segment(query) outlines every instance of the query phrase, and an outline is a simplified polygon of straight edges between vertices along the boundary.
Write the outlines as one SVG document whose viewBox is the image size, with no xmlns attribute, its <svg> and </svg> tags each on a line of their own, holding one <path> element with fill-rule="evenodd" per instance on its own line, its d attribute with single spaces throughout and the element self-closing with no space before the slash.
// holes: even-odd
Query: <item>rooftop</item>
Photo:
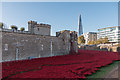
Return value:
<svg viewBox="0 0 120 80">
<path fill-rule="evenodd" d="M 109 27 L 98 29 L 98 32 L 100 30 L 107 29 L 111 28 L 120 27 L 120 26 L 112 26 L 114 27 Z"/>
<path fill-rule="evenodd" d="M 83 33 L 86 34 L 97 34 L 97 32 L 86 32 L 88 33 Z"/>
</svg>

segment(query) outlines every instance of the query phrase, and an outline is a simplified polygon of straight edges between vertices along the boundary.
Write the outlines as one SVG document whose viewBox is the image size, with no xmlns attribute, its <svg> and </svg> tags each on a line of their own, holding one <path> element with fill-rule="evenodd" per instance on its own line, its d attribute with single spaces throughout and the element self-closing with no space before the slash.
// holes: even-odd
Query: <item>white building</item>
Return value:
<svg viewBox="0 0 120 80">
<path fill-rule="evenodd" d="M 116 43 L 120 42 L 120 26 L 113 26 L 115 27 L 110 27 L 99 29 L 98 30 L 97 39 L 104 38 L 106 35 L 108 38 L 109 42 L 115 43 L 118 42 Z"/>
<path fill-rule="evenodd" d="M 96 41 L 97 39 L 97 33 L 95 32 L 86 32 L 88 33 L 84 33 L 83 35 L 85 39 L 85 44 L 88 44 L 89 41 Z"/>
</svg>

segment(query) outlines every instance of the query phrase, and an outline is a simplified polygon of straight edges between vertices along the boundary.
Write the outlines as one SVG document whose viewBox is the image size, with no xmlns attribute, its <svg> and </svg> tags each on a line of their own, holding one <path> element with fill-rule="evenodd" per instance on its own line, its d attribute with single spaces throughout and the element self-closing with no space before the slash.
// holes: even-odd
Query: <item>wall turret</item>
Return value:
<svg viewBox="0 0 120 80">
<path fill-rule="evenodd" d="M 28 31 L 32 33 L 30 34 L 34 34 L 34 28 L 36 24 L 37 26 L 37 22 L 33 21 L 28 21 Z"/>
<path fill-rule="evenodd" d="M 29 21 L 28 24 L 28 31 L 32 34 L 45 35 L 50 36 L 51 30 L 51 25 L 47 24 L 41 24 L 43 23 L 37 24 L 37 22 L 33 21 Z"/>
</svg>

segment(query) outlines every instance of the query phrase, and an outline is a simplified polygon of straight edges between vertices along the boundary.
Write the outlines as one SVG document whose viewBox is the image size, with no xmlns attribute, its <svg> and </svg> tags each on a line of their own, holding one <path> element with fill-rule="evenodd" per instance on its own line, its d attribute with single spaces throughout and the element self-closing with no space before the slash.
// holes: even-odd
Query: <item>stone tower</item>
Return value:
<svg viewBox="0 0 120 80">
<path fill-rule="evenodd" d="M 81 15 L 79 15 L 78 26 L 78 37 L 82 35 L 83 33 L 82 24 Z"/>
<path fill-rule="evenodd" d="M 45 35 L 50 36 L 51 32 L 51 25 L 47 24 L 43 24 L 43 23 L 38 24 L 37 22 L 33 21 L 29 21 L 28 24 L 28 31 L 32 34 Z"/>
<path fill-rule="evenodd" d="M 78 36 L 77 38 L 77 32 L 75 31 L 70 31 L 70 38 L 71 46 L 70 53 L 75 53 L 73 52 L 78 53 L 77 40 Z"/>
<path fill-rule="evenodd" d="M 69 51 L 70 52 L 66 52 L 70 54 L 77 53 L 78 53 L 77 40 L 77 32 L 73 31 L 66 30 L 62 30 L 64 31 L 56 32 L 56 36 L 59 37 L 63 38 L 64 41 L 66 45 L 65 50 Z"/>
<path fill-rule="evenodd" d="M 33 21 L 28 21 L 28 31 L 32 33 L 30 34 L 34 34 L 34 28 L 36 24 L 37 26 L 37 22 Z"/>
</svg>

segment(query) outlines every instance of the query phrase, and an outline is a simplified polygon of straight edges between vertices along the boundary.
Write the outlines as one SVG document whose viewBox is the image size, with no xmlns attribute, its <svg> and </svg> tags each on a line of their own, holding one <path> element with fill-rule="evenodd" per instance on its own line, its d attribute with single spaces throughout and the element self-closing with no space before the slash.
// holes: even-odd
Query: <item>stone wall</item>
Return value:
<svg viewBox="0 0 120 80">
<path fill-rule="evenodd" d="M 28 21 L 28 31 L 32 33 L 30 34 L 36 34 L 43 35 L 47 36 L 45 35 L 50 36 L 51 26 L 52 25 L 45 24 L 41 24 L 43 23 L 39 24 L 35 21 Z"/>
<path fill-rule="evenodd" d="M 2 61 L 2 32 L 0 30 L 0 61 Z M 0 67 L 2 70 L 1 66 L 2 68 L 2 64 L 0 64 Z"/>
<path fill-rule="evenodd" d="M 66 50 L 70 50 L 70 53 L 74 53 L 74 52 L 78 53 L 78 49 L 77 38 L 77 32 L 73 31 L 65 30 L 57 32 L 56 31 L 56 36 L 59 37 L 60 37 L 65 41 L 66 49 Z M 68 34 L 69 34 L 69 35 L 68 36 Z"/>
<path fill-rule="evenodd" d="M 47 27 L 35 27 L 34 30 L 34 34 L 45 35 L 51 36 L 50 35 L 50 33 L 51 29 Z"/>
<path fill-rule="evenodd" d="M 60 36 L 62 37 L 50 36 L 44 36 L 38 35 L 26 34 L 22 34 L 10 32 L 2 32 L 2 37 L 1 36 L 0 38 L 2 38 L 2 57 L 2 61 L 6 61 L 17 60 L 28 59 L 30 57 L 37 57 L 35 58 L 42 57 L 46 57 L 60 55 L 64 55 L 69 54 L 70 48 L 70 43 L 69 41 L 70 37 L 68 32 L 63 33 L 67 35 Z"/>
</svg>

